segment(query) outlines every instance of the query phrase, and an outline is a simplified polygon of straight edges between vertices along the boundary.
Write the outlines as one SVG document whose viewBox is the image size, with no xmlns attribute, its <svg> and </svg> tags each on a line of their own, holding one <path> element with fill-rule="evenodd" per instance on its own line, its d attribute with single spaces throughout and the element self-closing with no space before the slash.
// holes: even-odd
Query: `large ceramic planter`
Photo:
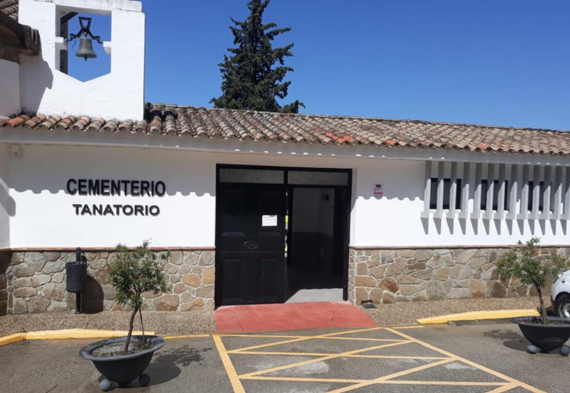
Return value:
<svg viewBox="0 0 570 393">
<path fill-rule="evenodd" d="M 548 317 L 548 321 L 555 324 L 545 325 L 531 322 L 537 317 L 522 317 L 518 318 L 514 318 L 512 322 L 517 324 L 525 337 L 529 341 L 535 346 L 544 352 L 549 352 L 563 347 L 570 337 L 570 320 L 568 319 L 556 317 Z M 532 352 L 529 348 L 529 352 Z"/>
<path fill-rule="evenodd" d="M 112 387 L 111 382 L 115 382 L 121 385 L 126 385 L 138 378 L 141 385 L 144 386 L 149 385 L 150 379 L 147 375 L 143 373 L 150 363 L 154 353 L 156 351 L 164 346 L 164 341 L 161 337 L 155 336 L 145 336 L 146 342 L 152 343 L 152 347 L 136 353 L 109 357 L 103 357 L 93 356 L 92 352 L 105 344 L 126 343 L 126 337 L 113 338 L 93 343 L 81 349 L 80 356 L 85 359 L 91 361 L 104 378 L 100 384 L 101 390 L 108 390 Z M 132 336 L 132 340 L 142 340 L 142 336 Z"/>
</svg>

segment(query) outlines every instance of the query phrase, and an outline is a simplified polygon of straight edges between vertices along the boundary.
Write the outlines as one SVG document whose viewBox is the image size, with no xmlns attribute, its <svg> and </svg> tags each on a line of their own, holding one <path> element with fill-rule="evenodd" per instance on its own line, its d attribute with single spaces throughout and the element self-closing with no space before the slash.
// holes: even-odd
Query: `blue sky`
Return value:
<svg viewBox="0 0 570 393">
<path fill-rule="evenodd" d="M 265 17 L 265 22 L 276 22 L 280 27 L 291 26 L 293 30 L 277 39 L 276 46 L 294 42 L 294 56 L 286 63 L 296 69 L 287 78 L 293 82 L 286 103 L 300 98 L 307 106 L 302 113 L 363 116 L 563 129 L 570 130 L 570 2 L 566 0 L 486 0 L 468 1 L 446 0 L 272 0 Z M 218 66 L 227 48 L 231 46 L 230 16 L 242 21 L 247 15 L 246 0 L 142 0 L 147 20 L 146 101 L 210 107 L 209 99 L 220 94 L 221 77 Z M 91 64 L 74 58 L 69 67 L 81 78 L 108 70 L 110 64 L 99 47 L 100 58 Z M 92 31 L 109 40 L 109 21 L 99 18 L 93 22 Z M 69 31 L 75 33 L 76 20 Z"/>
</svg>

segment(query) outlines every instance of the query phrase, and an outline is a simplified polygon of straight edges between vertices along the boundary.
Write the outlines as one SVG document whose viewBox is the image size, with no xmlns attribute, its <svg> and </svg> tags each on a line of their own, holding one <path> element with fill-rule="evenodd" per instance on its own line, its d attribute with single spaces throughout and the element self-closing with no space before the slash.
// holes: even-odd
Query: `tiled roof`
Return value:
<svg viewBox="0 0 570 393">
<path fill-rule="evenodd" d="M 17 21 L 18 19 L 19 0 L 0 0 L 0 13 L 2 13 L 8 16 L 12 19 Z"/>
<path fill-rule="evenodd" d="M 130 121 L 108 120 L 83 116 L 36 116 L 21 115 L 8 118 L 0 116 L 0 127 L 43 129 L 59 129 L 74 131 L 143 134 L 161 134 L 166 136 L 218 138 L 223 139 L 258 140 L 333 145 L 359 145 L 463 150 L 565 155 L 570 155 L 570 132 L 538 129 L 501 127 L 435 122 L 354 117 L 289 114 L 182 106 L 153 105 L 147 104 L 146 119 L 141 121 Z"/>
</svg>

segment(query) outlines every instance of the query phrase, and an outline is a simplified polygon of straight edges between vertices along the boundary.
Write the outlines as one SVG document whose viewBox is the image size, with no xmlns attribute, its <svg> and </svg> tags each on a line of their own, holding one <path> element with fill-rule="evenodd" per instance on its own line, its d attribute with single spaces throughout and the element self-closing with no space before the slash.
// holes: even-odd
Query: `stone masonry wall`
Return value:
<svg viewBox="0 0 570 393">
<path fill-rule="evenodd" d="M 76 309 L 76 294 L 66 292 L 66 280 L 65 263 L 75 261 L 75 252 L 53 252 L 13 252 L 5 273 L 5 280 L 7 303 L 7 314 L 18 314 L 52 312 L 63 312 Z M 164 267 L 165 276 L 171 287 L 171 293 L 158 295 L 150 293 L 143 294 L 143 311 L 209 311 L 214 309 L 214 288 L 215 276 L 214 251 L 172 251 L 170 259 Z M 124 310 L 123 306 L 115 303 L 116 292 L 110 283 L 108 273 L 117 253 L 106 252 L 87 252 L 83 254 L 88 264 L 88 279 L 83 301 L 84 311 L 89 312 Z M 0 315 L 1 315 L 3 296 L 2 261 L 0 252 Z"/>
<path fill-rule="evenodd" d="M 469 249 L 425 249 L 371 250 L 351 249 L 349 265 L 349 300 L 356 305 L 371 300 L 374 304 L 445 299 L 509 297 L 536 295 L 534 289 L 521 284 L 515 279 L 504 282 L 500 280 L 495 263 L 500 256 L 507 252 L 508 248 L 491 248 Z M 570 248 L 540 248 L 540 255 L 548 254 L 570 256 Z"/>
</svg>

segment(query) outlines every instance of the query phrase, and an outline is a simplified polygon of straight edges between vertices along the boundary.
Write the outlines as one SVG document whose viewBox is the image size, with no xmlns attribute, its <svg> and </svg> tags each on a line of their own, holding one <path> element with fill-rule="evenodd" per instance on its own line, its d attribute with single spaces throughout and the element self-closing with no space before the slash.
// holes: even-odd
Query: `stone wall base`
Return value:
<svg viewBox="0 0 570 393">
<path fill-rule="evenodd" d="M 29 313 L 62 312 L 75 310 L 76 294 L 66 292 L 66 280 L 65 263 L 75 261 L 75 252 L 64 251 L 26 252 L 0 252 L 0 315 L 7 314 L 12 315 Z M 164 295 L 144 294 L 143 311 L 210 311 L 214 309 L 214 294 L 215 272 L 214 251 L 171 251 L 170 261 L 164 266 L 165 276 L 171 287 L 171 292 Z M 116 293 L 110 282 L 108 273 L 116 256 L 116 252 L 98 251 L 83 253 L 88 265 L 88 277 L 86 290 L 83 297 L 83 307 L 85 312 L 122 311 L 127 309 L 115 302 Z"/>
<path fill-rule="evenodd" d="M 349 301 L 355 304 L 370 301 L 376 304 L 385 303 L 468 298 L 498 298 L 536 295 L 534 288 L 521 284 L 519 280 L 514 279 L 504 282 L 500 280 L 495 263 L 509 249 L 505 248 L 425 249 L 396 249 L 392 250 L 362 249 L 351 249 L 349 264 Z M 570 248 L 540 248 L 540 254 L 545 255 L 551 254 L 569 256 L 570 252 Z"/>
<path fill-rule="evenodd" d="M 497 298 L 536 295 L 534 289 L 524 285 L 515 279 L 503 283 L 500 279 L 494 262 L 509 249 L 499 248 L 423 249 L 351 249 L 349 264 L 349 300 L 356 305 L 371 300 L 374 304 L 464 298 Z M 75 261 L 75 253 L 67 251 L 0 251 L 0 316 L 33 313 L 70 311 L 75 309 L 75 294 L 66 292 L 65 262 Z M 215 277 L 215 252 L 211 250 L 198 251 L 171 251 L 171 258 L 164 268 L 166 278 L 171 286 L 171 292 L 164 295 L 144 294 L 143 311 L 210 311 L 214 309 Z M 83 253 L 88 265 L 88 281 L 83 303 L 85 312 L 114 311 L 124 311 L 124 307 L 115 303 L 116 294 L 110 283 L 108 272 L 117 255 L 112 251 L 95 251 Z M 553 254 L 570 257 L 570 247 L 564 248 L 541 248 L 539 252 L 543 255 Z"/>
</svg>

